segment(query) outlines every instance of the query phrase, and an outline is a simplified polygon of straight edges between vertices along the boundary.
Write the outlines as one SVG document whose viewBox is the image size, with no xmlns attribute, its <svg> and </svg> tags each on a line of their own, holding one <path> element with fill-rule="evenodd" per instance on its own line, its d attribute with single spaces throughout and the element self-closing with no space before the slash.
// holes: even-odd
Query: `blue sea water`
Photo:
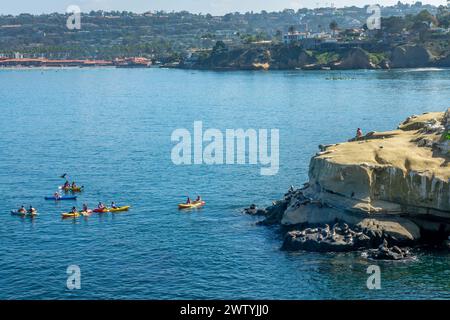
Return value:
<svg viewBox="0 0 450 320">
<path fill-rule="evenodd" d="M 422 70 L 319 72 L 217 72 L 151 69 L 58 69 L 0 70 L 0 299 L 435 299 L 450 298 L 450 255 L 440 252 L 418 252 L 416 261 L 394 263 L 380 262 L 382 290 L 368 290 L 366 285 L 369 262 L 358 253 L 343 254 L 291 253 L 280 251 L 282 236 L 276 227 L 256 226 L 258 219 L 241 213 L 242 208 L 253 202 L 263 206 L 281 197 L 290 185 L 300 186 L 307 178 L 309 159 L 317 150 L 317 145 L 344 141 L 353 135 L 358 126 L 366 132 L 392 129 L 409 115 L 430 111 L 442 111 L 450 106 L 450 70 Z M 259 165 L 207 165 L 175 166 L 171 160 L 171 133 L 178 128 L 193 130 L 193 121 L 202 121 L 204 128 L 280 129 L 280 170 L 276 176 L 261 176 Z M 61 220 L 60 213 L 86 202 L 93 206 L 99 201 L 133 205 L 128 213 L 98 215 L 74 220 Z M 44 201 L 63 181 L 58 176 L 66 172 L 86 189 L 75 203 Z M 177 210 L 177 205 L 189 195 L 201 194 L 208 203 L 203 209 L 185 212 Z M 81 270 L 81 290 L 69 290 L 66 286 L 68 265 L 78 265 Z M 22 204 L 33 204 L 41 214 L 34 219 L 11 216 L 8 212 Z"/>
</svg>

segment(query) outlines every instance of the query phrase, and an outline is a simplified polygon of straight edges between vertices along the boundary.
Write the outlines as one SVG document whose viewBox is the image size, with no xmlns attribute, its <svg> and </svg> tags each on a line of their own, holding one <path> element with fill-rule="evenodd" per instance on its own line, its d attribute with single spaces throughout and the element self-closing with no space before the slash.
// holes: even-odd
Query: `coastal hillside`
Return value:
<svg viewBox="0 0 450 320">
<path fill-rule="evenodd" d="M 298 45 L 287 46 L 283 45 L 257 46 L 228 50 L 219 44 L 208 55 L 204 55 L 194 62 L 185 61 L 180 64 L 181 68 L 224 70 L 287 70 L 291 69 L 318 70 L 379 69 L 428 67 L 450 67 L 450 52 L 448 48 L 437 50 L 429 49 L 434 45 L 414 44 L 405 44 L 379 51 L 371 52 L 357 46 L 346 49 L 327 51 L 321 51 L 307 50 Z"/>
<path fill-rule="evenodd" d="M 267 224 L 279 223 L 289 229 L 284 247 L 290 249 L 309 249 L 318 251 L 349 250 L 364 247 L 378 246 L 383 239 L 393 244 L 412 244 L 421 241 L 444 241 L 450 233 L 450 190 L 449 186 L 450 170 L 450 142 L 449 138 L 450 122 L 450 109 L 445 112 L 435 112 L 409 117 L 395 130 L 384 132 L 372 132 L 345 142 L 320 147 L 320 151 L 311 160 L 309 168 L 309 181 L 301 188 L 296 190 L 291 188 L 284 198 L 262 212 L 268 216 L 262 223 Z M 362 232 L 363 241 L 343 242 L 341 247 L 323 248 L 324 241 L 313 241 L 314 245 L 306 245 L 309 241 L 298 241 L 298 232 L 308 226 L 328 226 L 337 222 L 345 223 Z"/>
</svg>

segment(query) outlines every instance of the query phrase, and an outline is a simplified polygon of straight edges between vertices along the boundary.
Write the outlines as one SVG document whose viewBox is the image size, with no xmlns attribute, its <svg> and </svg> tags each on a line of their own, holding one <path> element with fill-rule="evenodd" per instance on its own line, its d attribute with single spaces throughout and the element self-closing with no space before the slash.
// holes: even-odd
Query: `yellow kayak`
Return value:
<svg viewBox="0 0 450 320">
<path fill-rule="evenodd" d="M 121 206 L 123 207 L 113 208 L 107 208 L 107 211 L 110 212 L 115 212 L 128 211 L 130 207 L 131 206 Z"/>
<path fill-rule="evenodd" d="M 78 212 L 74 212 L 76 213 L 62 213 L 62 218 L 75 218 L 80 216 L 81 214 Z"/>
<path fill-rule="evenodd" d="M 204 205 L 205 203 L 204 201 L 200 201 L 198 202 L 194 201 L 189 204 L 184 203 L 180 204 L 178 204 L 178 208 L 181 209 L 199 208 L 200 207 Z"/>
</svg>

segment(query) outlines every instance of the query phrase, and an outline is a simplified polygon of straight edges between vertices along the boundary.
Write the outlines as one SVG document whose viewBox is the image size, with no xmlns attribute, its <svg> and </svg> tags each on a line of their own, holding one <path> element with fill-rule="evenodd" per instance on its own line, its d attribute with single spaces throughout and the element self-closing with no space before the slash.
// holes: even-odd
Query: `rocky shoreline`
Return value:
<svg viewBox="0 0 450 320">
<path fill-rule="evenodd" d="M 342 50 L 314 53 L 299 46 L 291 46 L 275 45 L 267 47 L 239 48 L 212 52 L 209 56 L 193 61 L 186 60 L 181 62 L 175 67 L 186 69 L 223 71 L 242 70 L 340 70 L 373 69 L 420 68 L 445 68 L 450 67 L 450 53 L 446 52 L 438 54 L 432 52 L 426 46 L 417 44 L 406 44 L 391 48 L 387 51 L 377 52 L 369 52 L 359 47 Z"/>
<path fill-rule="evenodd" d="M 442 248 L 450 249 L 450 190 L 449 186 L 450 174 L 450 109 L 445 112 L 426 113 L 419 116 L 413 115 L 399 125 L 396 130 L 385 132 L 372 132 L 362 137 L 351 139 L 347 142 L 319 147 L 320 151 L 311 159 L 309 170 L 309 181 L 300 188 L 291 187 L 281 200 L 276 201 L 269 207 L 261 209 L 253 205 L 243 211 L 248 214 L 264 217 L 258 225 L 278 225 L 285 234 L 281 249 L 289 251 L 301 250 L 319 252 L 344 252 L 364 250 L 369 258 L 387 260 L 401 260 L 411 258 L 410 248 L 423 244 L 434 244 Z"/>
</svg>

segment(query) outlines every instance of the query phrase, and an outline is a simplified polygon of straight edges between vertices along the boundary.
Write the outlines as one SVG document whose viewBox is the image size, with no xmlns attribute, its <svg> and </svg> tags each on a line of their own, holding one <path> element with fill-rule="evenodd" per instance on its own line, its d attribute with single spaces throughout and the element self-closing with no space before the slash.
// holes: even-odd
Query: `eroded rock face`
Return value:
<svg viewBox="0 0 450 320">
<path fill-rule="evenodd" d="M 291 187 L 282 200 L 275 202 L 263 212 L 266 218 L 259 223 L 265 225 L 280 224 L 288 229 L 283 245 L 284 250 L 302 250 L 326 252 L 339 252 L 371 248 L 379 248 L 369 253 L 373 259 L 386 259 L 395 260 L 408 258 L 408 252 L 396 246 L 417 244 L 423 233 L 428 240 L 430 234 L 436 239 L 450 236 L 450 109 L 444 112 L 425 113 L 419 116 L 414 115 L 405 120 L 396 130 L 385 132 L 372 132 L 344 143 L 319 146 L 320 151 L 311 159 L 309 171 L 309 181 L 301 188 Z M 383 241 L 388 241 L 395 248 L 378 247 Z M 247 213 L 254 214 L 255 208 Z M 328 225 L 335 225 L 332 229 Z M 445 246 L 450 246 L 446 241 Z"/>
<path fill-rule="evenodd" d="M 450 112 L 444 113 L 430 113 L 412 117 L 401 124 L 397 130 L 379 133 L 372 133 L 359 139 L 354 139 L 350 142 L 330 146 L 311 159 L 308 188 L 302 190 L 303 196 L 318 202 L 322 205 L 315 208 L 308 206 L 296 206 L 292 202 L 283 216 L 282 223 L 287 225 L 307 222 L 328 223 L 334 219 L 343 220 L 353 224 L 366 224 L 365 220 L 375 219 L 380 229 L 405 239 L 419 239 L 421 227 L 436 228 L 428 220 L 432 217 L 450 231 L 450 191 L 449 181 L 450 175 L 449 156 L 445 146 L 448 145 L 447 132 Z"/>
<path fill-rule="evenodd" d="M 432 65 L 434 59 L 431 53 L 425 48 L 421 46 L 417 45 L 403 45 L 395 48 L 392 53 L 391 60 L 391 66 L 394 68 L 407 68 L 428 67 Z"/>
<path fill-rule="evenodd" d="M 370 61 L 369 53 L 364 50 L 360 48 L 352 48 L 341 61 L 334 63 L 331 67 L 335 69 L 374 69 L 378 67 Z"/>
</svg>

